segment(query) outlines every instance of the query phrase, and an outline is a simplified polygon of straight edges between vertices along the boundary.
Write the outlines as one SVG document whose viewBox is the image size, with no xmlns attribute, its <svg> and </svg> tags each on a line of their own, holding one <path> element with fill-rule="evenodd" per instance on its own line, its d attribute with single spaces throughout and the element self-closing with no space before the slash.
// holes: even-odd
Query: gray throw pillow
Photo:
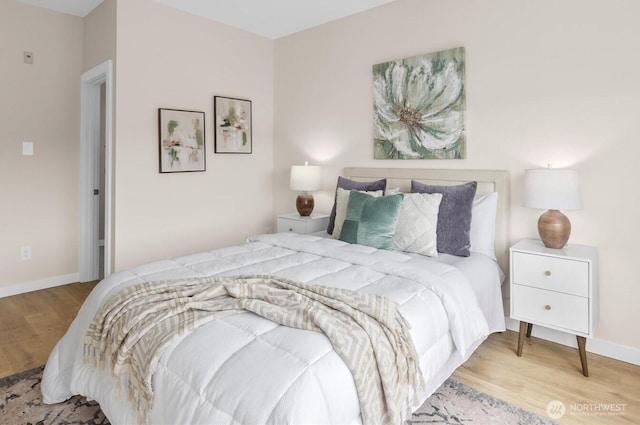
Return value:
<svg viewBox="0 0 640 425">
<path fill-rule="evenodd" d="M 466 257 L 470 255 L 470 231 L 473 202 L 477 187 L 477 181 L 469 182 L 454 186 L 437 186 L 425 184 L 412 180 L 411 189 L 412 193 L 439 193 L 443 195 L 438 214 L 437 231 L 437 251 L 443 253 Z"/>
<path fill-rule="evenodd" d="M 341 188 L 346 190 L 369 191 L 386 190 L 386 178 L 380 180 L 368 182 L 361 182 L 355 181 L 339 176 L 337 181 L 336 192 L 334 196 L 334 204 L 329 218 L 329 222 L 327 230 L 327 233 L 333 234 L 335 222 L 336 210 L 337 188 Z"/>
</svg>

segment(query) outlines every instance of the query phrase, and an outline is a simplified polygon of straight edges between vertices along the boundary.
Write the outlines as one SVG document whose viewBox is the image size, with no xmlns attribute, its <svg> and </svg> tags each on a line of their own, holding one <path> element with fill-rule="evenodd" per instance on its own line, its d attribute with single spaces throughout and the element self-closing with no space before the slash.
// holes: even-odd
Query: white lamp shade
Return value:
<svg viewBox="0 0 640 425">
<path fill-rule="evenodd" d="M 582 208 L 581 198 L 577 171 L 570 169 L 557 169 L 548 168 L 544 169 L 530 169 L 525 171 L 524 188 L 524 195 L 523 206 L 530 208 L 556 210 L 577 210 Z"/>
<path fill-rule="evenodd" d="M 291 166 L 290 183 L 290 189 L 297 191 L 315 191 L 321 189 L 321 167 L 317 166 L 302 165 L 302 166 Z"/>
</svg>

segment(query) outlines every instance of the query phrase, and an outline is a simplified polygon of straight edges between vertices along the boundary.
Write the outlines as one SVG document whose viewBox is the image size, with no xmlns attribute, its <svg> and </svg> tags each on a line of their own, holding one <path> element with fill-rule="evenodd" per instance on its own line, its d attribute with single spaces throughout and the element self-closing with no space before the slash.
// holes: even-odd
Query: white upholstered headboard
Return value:
<svg viewBox="0 0 640 425">
<path fill-rule="evenodd" d="M 498 207 L 496 221 L 496 228 L 495 251 L 498 263 L 507 276 L 509 275 L 508 265 L 509 235 L 510 182 L 508 170 L 440 169 L 379 168 L 369 168 L 349 167 L 344 169 L 344 176 L 357 181 L 369 181 L 387 177 L 387 188 L 394 188 L 399 187 L 402 192 L 410 192 L 412 179 L 425 183 L 440 185 L 455 185 L 470 181 L 478 181 L 476 197 L 493 192 L 498 192 Z"/>
</svg>

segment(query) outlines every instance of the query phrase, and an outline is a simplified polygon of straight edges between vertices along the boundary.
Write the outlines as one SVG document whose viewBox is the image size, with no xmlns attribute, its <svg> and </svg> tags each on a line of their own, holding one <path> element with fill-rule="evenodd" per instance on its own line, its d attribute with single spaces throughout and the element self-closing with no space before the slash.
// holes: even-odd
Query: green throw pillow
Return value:
<svg viewBox="0 0 640 425">
<path fill-rule="evenodd" d="M 394 249 L 393 240 L 403 201 L 403 193 L 379 197 L 375 197 L 356 191 L 352 190 L 349 197 L 346 216 L 340 236 L 340 240 L 351 243 L 365 245 L 381 249 Z"/>
</svg>

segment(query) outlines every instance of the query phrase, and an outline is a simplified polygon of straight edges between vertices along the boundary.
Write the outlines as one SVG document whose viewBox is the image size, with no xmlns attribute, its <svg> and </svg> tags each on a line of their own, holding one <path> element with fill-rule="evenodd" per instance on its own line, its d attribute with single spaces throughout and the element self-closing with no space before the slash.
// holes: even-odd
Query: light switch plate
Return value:
<svg viewBox="0 0 640 425">
<path fill-rule="evenodd" d="M 30 141 L 24 141 L 22 144 L 22 154 L 25 155 L 29 156 L 34 155 L 34 142 Z"/>
<path fill-rule="evenodd" d="M 22 261 L 26 261 L 31 260 L 32 256 L 31 246 L 22 246 L 21 249 L 21 259 Z"/>
</svg>

